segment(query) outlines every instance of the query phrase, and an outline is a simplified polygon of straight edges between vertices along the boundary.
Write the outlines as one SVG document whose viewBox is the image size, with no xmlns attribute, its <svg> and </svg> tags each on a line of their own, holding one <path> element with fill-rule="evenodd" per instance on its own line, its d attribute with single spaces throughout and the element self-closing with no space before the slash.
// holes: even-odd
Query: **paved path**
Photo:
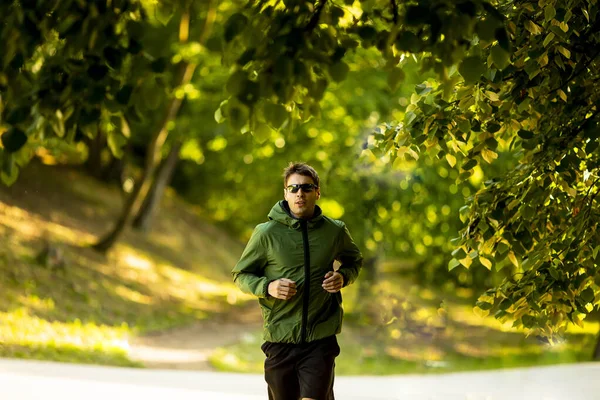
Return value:
<svg viewBox="0 0 600 400">
<path fill-rule="evenodd" d="M 115 400 L 120 399 L 163 400 L 266 400 L 266 394 L 262 376 L 255 375 L 189 371 L 153 370 L 90 366 L 44 362 L 0 359 L 0 399 L 5 400 Z M 340 377 L 336 379 L 336 400 L 500 400 L 600 400 L 600 362 L 587 364 L 439 375 L 382 377 Z"/>
</svg>

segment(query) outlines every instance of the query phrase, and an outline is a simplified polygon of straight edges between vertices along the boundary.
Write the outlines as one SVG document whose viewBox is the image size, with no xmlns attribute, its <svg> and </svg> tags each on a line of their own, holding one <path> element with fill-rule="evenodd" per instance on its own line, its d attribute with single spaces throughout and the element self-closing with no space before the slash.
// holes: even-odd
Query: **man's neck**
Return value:
<svg viewBox="0 0 600 400">
<path fill-rule="evenodd" d="M 314 209 L 313 212 L 310 216 L 304 217 L 299 216 L 295 214 L 290 210 L 290 214 L 295 218 L 301 220 L 309 220 L 313 218 L 314 214 Z"/>
</svg>

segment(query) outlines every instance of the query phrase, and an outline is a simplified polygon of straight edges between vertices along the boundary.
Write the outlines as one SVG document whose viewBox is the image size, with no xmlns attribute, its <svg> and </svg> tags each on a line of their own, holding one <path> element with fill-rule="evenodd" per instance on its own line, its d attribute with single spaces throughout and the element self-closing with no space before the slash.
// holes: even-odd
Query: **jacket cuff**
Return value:
<svg viewBox="0 0 600 400">
<path fill-rule="evenodd" d="M 268 279 L 265 279 L 264 288 L 263 286 L 262 292 L 264 297 L 267 298 L 270 296 L 268 292 L 268 290 L 269 284 L 273 281 L 269 281 Z"/>
</svg>

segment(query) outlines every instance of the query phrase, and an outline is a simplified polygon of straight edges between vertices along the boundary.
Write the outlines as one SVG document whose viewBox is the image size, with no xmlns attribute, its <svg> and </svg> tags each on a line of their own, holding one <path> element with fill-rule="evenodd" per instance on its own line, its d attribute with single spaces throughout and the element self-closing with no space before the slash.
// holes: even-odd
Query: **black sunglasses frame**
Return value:
<svg viewBox="0 0 600 400">
<path fill-rule="evenodd" d="M 284 189 L 290 193 L 297 193 L 301 188 L 303 192 L 311 192 L 319 188 L 318 187 L 318 186 L 314 184 L 307 183 L 305 184 L 290 184 Z"/>
</svg>

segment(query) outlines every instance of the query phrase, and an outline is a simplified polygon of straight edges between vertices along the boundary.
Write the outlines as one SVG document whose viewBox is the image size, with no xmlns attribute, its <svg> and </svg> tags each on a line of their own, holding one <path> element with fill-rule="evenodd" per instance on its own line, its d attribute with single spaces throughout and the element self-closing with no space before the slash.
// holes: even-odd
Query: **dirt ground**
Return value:
<svg viewBox="0 0 600 400">
<path fill-rule="evenodd" d="M 150 369 L 167 369 L 180 370 L 211 371 L 215 370 L 209 362 L 209 358 L 213 351 L 219 347 L 229 345 L 244 339 L 245 336 L 260 329 L 262 321 L 258 304 L 251 300 L 247 305 L 233 313 L 223 315 L 185 327 L 165 331 L 136 338 L 130 344 L 130 358 L 143 364 Z"/>
</svg>

